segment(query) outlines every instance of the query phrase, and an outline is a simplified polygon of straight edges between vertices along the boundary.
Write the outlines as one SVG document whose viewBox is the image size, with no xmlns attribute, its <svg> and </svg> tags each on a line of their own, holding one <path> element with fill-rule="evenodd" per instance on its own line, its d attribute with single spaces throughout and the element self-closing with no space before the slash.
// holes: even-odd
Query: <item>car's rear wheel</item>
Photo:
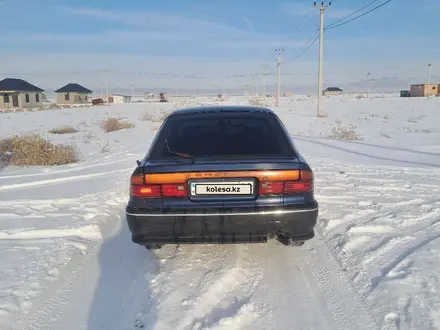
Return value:
<svg viewBox="0 0 440 330">
<path fill-rule="evenodd" d="M 148 250 L 156 250 L 162 248 L 162 245 L 158 244 L 149 244 L 145 245 L 145 248 Z"/>
</svg>

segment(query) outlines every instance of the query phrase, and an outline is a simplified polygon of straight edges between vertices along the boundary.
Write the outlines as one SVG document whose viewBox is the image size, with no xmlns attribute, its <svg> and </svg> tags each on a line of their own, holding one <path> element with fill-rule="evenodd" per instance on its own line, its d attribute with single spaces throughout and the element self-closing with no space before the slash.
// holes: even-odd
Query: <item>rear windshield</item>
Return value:
<svg viewBox="0 0 440 330">
<path fill-rule="evenodd" d="M 197 158 L 221 157 L 225 158 L 276 157 L 295 157 L 294 151 L 281 125 L 273 115 L 260 113 L 212 113 L 179 115 L 170 117 L 161 131 L 151 151 L 150 160 L 156 160 L 176 157 L 168 152 L 165 142 L 167 139 L 170 150 L 174 152 L 185 153 Z"/>
</svg>

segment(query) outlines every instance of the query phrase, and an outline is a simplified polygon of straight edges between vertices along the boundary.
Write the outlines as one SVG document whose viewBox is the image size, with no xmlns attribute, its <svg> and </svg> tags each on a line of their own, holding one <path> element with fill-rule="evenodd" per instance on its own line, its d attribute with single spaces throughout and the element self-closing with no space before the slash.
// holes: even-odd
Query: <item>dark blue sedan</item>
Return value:
<svg viewBox="0 0 440 330">
<path fill-rule="evenodd" d="M 130 196 L 126 211 L 126 217 L 133 242 L 150 248 L 158 248 L 165 244 L 184 244 L 263 243 L 273 236 L 285 245 L 302 245 L 305 241 L 313 238 L 318 215 L 318 204 L 314 196 L 314 175 L 311 168 L 295 146 L 279 117 L 268 108 L 244 106 L 214 106 L 190 108 L 177 111 L 168 116 L 157 133 L 146 156 L 138 164 L 131 176 Z"/>
</svg>

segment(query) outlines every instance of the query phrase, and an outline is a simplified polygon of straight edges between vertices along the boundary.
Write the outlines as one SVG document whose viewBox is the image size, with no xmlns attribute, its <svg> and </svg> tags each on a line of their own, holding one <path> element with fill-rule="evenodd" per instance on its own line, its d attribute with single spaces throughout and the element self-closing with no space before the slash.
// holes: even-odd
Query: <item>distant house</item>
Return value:
<svg viewBox="0 0 440 330">
<path fill-rule="evenodd" d="M 92 91 L 78 84 L 74 83 L 70 83 L 55 91 L 56 95 L 56 104 L 85 104 L 89 102 L 89 96 L 92 92 Z"/>
<path fill-rule="evenodd" d="M 323 95 L 338 95 L 342 93 L 343 91 L 343 90 L 337 87 L 329 87 L 323 91 Z"/>
<path fill-rule="evenodd" d="M 44 90 L 21 79 L 7 78 L 0 81 L 0 108 L 4 109 L 19 108 L 31 108 L 38 107 L 42 105 L 42 93 Z"/>
<path fill-rule="evenodd" d="M 109 97 L 109 103 L 119 104 L 130 103 L 131 103 L 132 97 L 130 96 L 118 94 L 114 94 L 110 96 Z"/>
<path fill-rule="evenodd" d="M 440 85 L 436 84 L 413 84 L 415 85 L 410 85 L 410 93 L 411 97 L 417 97 L 434 96 L 439 94 L 440 92 Z"/>
</svg>

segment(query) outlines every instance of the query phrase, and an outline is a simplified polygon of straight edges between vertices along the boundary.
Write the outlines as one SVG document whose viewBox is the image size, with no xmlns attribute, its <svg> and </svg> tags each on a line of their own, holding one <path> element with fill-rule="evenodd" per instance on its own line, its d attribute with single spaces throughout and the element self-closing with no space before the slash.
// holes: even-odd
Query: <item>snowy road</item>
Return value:
<svg viewBox="0 0 440 330">
<path fill-rule="evenodd" d="M 384 140 L 380 137 L 382 117 L 359 114 L 364 135 L 372 136 L 366 141 L 352 142 L 331 140 L 320 135 L 326 122 L 281 109 L 281 114 L 297 144 L 311 163 L 316 175 L 316 195 L 321 207 L 317 236 L 300 248 L 288 248 L 274 241 L 260 245 L 224 245 L 168 246 L 153 253 L 132 243 L 125 222 L 124 210 L 128 189 L 128 178 L 136 160 L 142 156 L 154 133 L 150 122 L 139 122 L 135 129 L 106 134 L 101 132 L 97 118 L 106 114 L 92 108 L 90 129 L 95 131 L 97 137 L 80 145 L 86 156 L 83 162 L 70 166 L 30 169 L 4 168 L 0 174 L 0 328 L 9 330 L 152 329 L 372 329 L 392 330 L 440 328 L 439 270 L 440 240 L 440 172 L 439 133 L 400 133 L 400 127 L 412 127 L 413 105 L 404 111 L 400 104 L 386 115 L 396 119 L 395 132 L 390 125 L 387 132 L 398 137 Z M 48 123 L 42 113 L 17 114 L 16 130 L 20 125 L 22 116 L 32 117 L 45 130 L 64 123 L 67 115 L 78 123 L 84 120 L 81 110 L 71 109 L 54 113 L 54 123 Z M 128 116 L 134 122 L 145 105 L 109 108 L 113 116 Z M 110 153 L 100 152 L 105 141 L 112 141 Z M 146 134 L 145 145 L 133 142 L 142 134 Z M 367 107 L 369 103 L 353 101 L 352 106 Z M 82 142 L 80 135 L 90 132 L 80 132 L 71 137 Z M 310 112 L 301 101 L 298 105 L 304 113 Z M 427 118 L 424 125 L 437 120 Z M 384 100 L 388 105 L 398 102 Z M 352 109 L 346 113 L 354 117 Z M 345 120 L 342 112 L 338 118 Z"/>
<path fill-rule="evenodd" d="M 32 289 L 27 295 L 36 299 L 26 298 L 26 285 L 22 288 L 22 298 L 33 303 L 22 304 L 23 314 L 10 314 L 7 329 L 76 329 L 246 329 L 250 328 L 339 329 L 356 328 L 375 329 L 369 313 L 365 308 L 343 270 L 319 235 L 301 248 L 288 248 L 274 241 L 262 245 L 190 246 L 168 246 L 153 253 L 132 243 L 125 223 L 124 210 L 127 187 L 127 166 L 131 159 L 122 162 L 115 160 L 121 156 L 117 155 L 96 166 L 88 164 L 59 171 L 33 173 L 16 177 L 12 174 L 4 175 L 0 193 L 14 197 L 26 190 L 26 196 L 36 199 L 15 200 L 15 213 L 7 211 L 11 205 L 7 202 L 0 202 L 0 212 L 3 218 L 15 220 L 4 223 L 10 226 L 4 237 L 22 242 L 27 239 L 35 240 L 66 239 L 83 253 L 70 253 L 68 263 L 53 270 L 46 265 L 51 283 L 31 283 L 36 280 L 31 276 L 23 278 Z M 45 255 L 67 245 L 48 241 Z M 53 196 L 56 191 L 65 191 L 62 198 L 44 199 L 36 198 Z M 101 193 L 82 195 L 87 191 L 100 187 Z M 45 289 L 33 292 L 33 286 L 41 286 Z M 47 196 L 40 193 L 42 186 Z"/>
<path fill-rule="evenodd" d="M 76 329 L 135 329 L 141 326 L 145 329 L 309 329 L 376 329 L 345 274 L 322 240 L 318 238 L 302 248 L 287 248 L 272 240 L 268 245 L 222 246 L 199 246 L 167 247 L 156 253 L 152 253 L 130 242 L 127 228 L 124 224 L 104 242 L 100 249 L 98 244 L 72 268 L 72 272 L 52 287 L 52 294 L 13 329 Z"/>
</svg>

